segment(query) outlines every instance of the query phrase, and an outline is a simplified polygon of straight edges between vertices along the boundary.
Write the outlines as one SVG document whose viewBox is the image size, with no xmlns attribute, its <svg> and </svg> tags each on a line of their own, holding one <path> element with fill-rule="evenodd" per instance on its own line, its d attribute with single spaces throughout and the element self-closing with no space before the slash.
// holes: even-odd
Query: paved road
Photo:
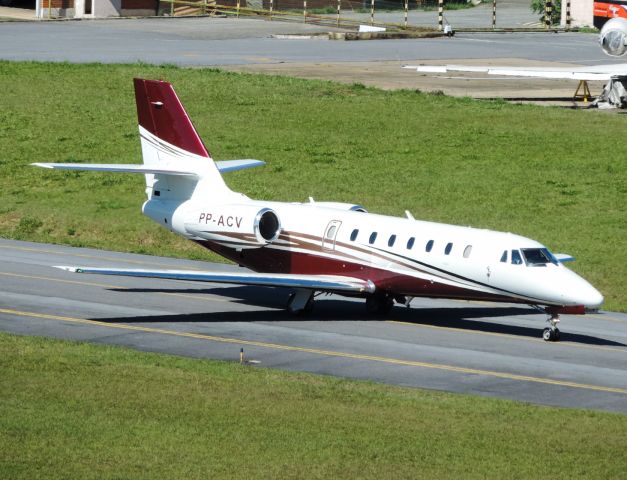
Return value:
<svg viewBox="0 0 627 480">
<path fill-rule="evenodd" d="M 274 34 L 326 31 L 330 29 L 308 25 L 247 19 L 206 18 L 159 19 L 146 19 L 106 20 L 63 22 L 16 22 L 0 23 L 0 58 L 10 60 L 28 60 L 113 63 L 124 62 L 172 63 L 190 66 L 209 66 L 291 62 L 326 62 L 395 61 L 402 62 L 435 59 L 471 59 L 520 58 L 529 60 L 570 62 L 589 64 L 619 62 L 601 54 L 595 35 L 571 33 L 557 34 L 460 34 L 452 38 L 352 42 L 308 39 L 286 39 L 270 38 Z"/>
<path fill-rule="evenodd" d="M 309 25 L 248 19 L 208 18 L 151 18 L 65 22 L 14 22 L 0 23 L 0 59 L 18 60 L 121 63 L 138 61 L 156 64 L 170 63 L 185 66 L 217 66 L 231 70 L 325 79 L 352 83 L 356 82 L 387 89 L 401 88 L 425 91 L 441 91 L 449 95 L 488 98 L 494 97 L 525 101 L 537 99 L 570 106 L 577 83 L 569 80 L 498 78 L 475 74 L 454 76 L 440 75 L 423 75 L 399 68 L 403 64 L 438 63 L 470 63 L 484 65 L 543 66 L 588 65 L 622 62 L 603 55 L 597 43 L 596 35 L 571 33 L 459 34 L 452 38 L 366 41 L 358 42 L 335 41 L 316 38 L 275 38 L 287 34 L 310 34 L 329 30 L 329 28 Z M 602 82 L 591 82 L 593 96 L 602 92 Z"/>
<path fill-rule="evenodd" d="M 315 314 L 307 320 L 295 319 L 282 310 L 288 294 L 286 290 L 130 278 L 78 275 L 50 267 L 54 265 L 128 266 L 230 269 L 234 267 L 197 262 L 41 244 L 0 240 L 0 330 L 29 335 L 38 335 L 128 346 L 136 349 L 196 357 L 238 361 L 241 347 L 247 359 L 260 362 L 253 365 L 371 380 L 392 384 L 521 400 L 534 403 L 627 412 L 627 314 L 603 313 L 581 317 L 563 316 L 562 343 L 546 343 L 539 338 L 544 325 L 544 316 L 527 307 L 448 301 L 414 300 L 413 308 L 396 307 L 386 319 L 374 320 L 366 318 L 363 302 L 323 296 L 317 303 Z"/>
</svg>

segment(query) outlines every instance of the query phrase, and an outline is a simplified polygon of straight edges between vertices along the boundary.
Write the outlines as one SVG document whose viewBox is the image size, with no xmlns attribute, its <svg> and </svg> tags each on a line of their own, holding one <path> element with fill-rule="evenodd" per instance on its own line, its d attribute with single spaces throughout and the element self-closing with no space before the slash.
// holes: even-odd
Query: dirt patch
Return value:
<svg viewBox="0 0 627 480">
<path fill-rule="evenodd" d="M 397 61 L 381 61 L 377 62 L 295 63 L 275 63 L 253 64 L 221 67 L 226 70 L 298 77 L 303 78 L 329 80 L 347 83 L 359 83 L 384 89 L 407 89 L 428 92 L 442 91 L 445 95 L 478 98 L 503 98 L 511 101 L 570 106 L 574 105 L 573 98 L 578 82 L 571 80 L 555 80 L 532 78 L 498 77 L 480 73 L 430 74 L 419 73 L 414 70 L 400 68 L 402 64 Z M 441 61 L 424 61 L 419 59 L 402 63 L 409 65 L 417 65 L 427 63 L 431 65 L 452 64 L 524 67 L 566 67 L 574 65 L 551 62 L 540 62 L 509 58 L 492 61 L 483 59 L 475 60 L 462 59 Z M 593 96 L 601 93 L 604 82 L 588 82 Z M 576 104 L 582 108 L 588 105 L 580 101 Z"/>
</svg>

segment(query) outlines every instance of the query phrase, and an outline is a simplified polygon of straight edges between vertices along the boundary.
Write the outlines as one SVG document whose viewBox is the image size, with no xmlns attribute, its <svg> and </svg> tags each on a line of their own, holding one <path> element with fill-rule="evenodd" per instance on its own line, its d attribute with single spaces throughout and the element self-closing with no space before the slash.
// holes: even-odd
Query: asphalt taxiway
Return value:
<svg viewBox="0 0 627 480">
<path fill-rule="evenodd" d="M 252 369 L 267 367 L 375 381 L 398 385 L 504 398 L 548 405 L 596 409 L 627 413 L 627 314 L 605 312 L 583 316 L 562 316 L 562 342 L 546 343 L 540 337 L 546 317 L 525 306 L 415 299 L 410 309 L 398 306 L 384 318 L 368 318 L 363 302 L 333 296 L 319 297 L 314 314 L 306 319 L 291 316 L 283 310 L 289 291 L 282 289 L 230 286 L 205 283 L 75 274 L 52 267 L 56 265 L 95 266 L 132 266 L 143 268 L 233 269 L 238 267 L 167 258 L 4 240 L 0 240 L 0 331 L 119 345 L 141 350 L 238 362 L 241 348 Z"/>
<path fill-rule="evenodd" d="M 571 80 L 505 77 L 501 78 L 477 73 L 454 75 L 419 74 L 415 71 L 400 68 L 404 64 L 458 64 L 525 67 L 565 67 L 625 62 L 623 58 L 611 58 L 602 54 L 596 35 L 581 33 L 460 33 L 451 38 L 350 41 L 332 41 L 318 35 L 334 28 L 301 23 L 289 23 L 247 18 L 156 18 L 105 20 L 87 20 L 67 22 L 0 22 L 0 59 L 82 63 L 115 63 L 142 62 L 154 64 L 174 64 L 186 67 L 218 67 L 228 70 L 300 77 L 362 84 L 387 89 L 407 89 L 478 98 L 498 98 L 573 106 L 573 95 L 578 83 Z M 527 2 L 512 0 L 504 3 L 498 25 L 509 25 L 510 18 L 518 27 L 537 16 L 531 14 Z M 484 6 L 478 9 L 466 9 L 446 14 L 456 25 L 485 26 L 491 17 Z M 604 82 L 589 82 L 593 96 L 601 92 Z M 435 18 L 435 12 L 426 12 L 432 22 Z M 479 22 L 478 14 L 486 16 Z"/>
</svg>

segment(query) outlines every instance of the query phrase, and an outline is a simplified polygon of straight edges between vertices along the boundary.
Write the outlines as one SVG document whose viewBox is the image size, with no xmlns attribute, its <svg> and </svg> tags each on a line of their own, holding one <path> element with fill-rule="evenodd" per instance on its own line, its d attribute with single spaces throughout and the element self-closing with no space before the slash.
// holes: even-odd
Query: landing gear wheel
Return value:
<svg viewBox="0 0 627 480">
<path fill-rule="evenodd" d="M 560 331 L 557 327 L 557 324 L 560 322 L 559 315 L 554 313 L 547 321 L 550 326 L 544 330 L 542 336 L 545 341 L 551 341 L 555 342 L 560 340 Z"/>
<path fill-rule="evenodd" d="M 308 300 L 303 309 L 299 314 L 304 316 L 308 316 L 309 315 L 313 312 L 315 304 L 313 294 Z"/>
<path fill-rule="evenodd" d="M 393 307 L 394 303 L 394 299 L 387 295 L 371 295 L 366 298 L 366 308 L 368 313 L 380 315 L 384 315 L 390 312 Z"/>
<path fill-rule="evenodd" d="M 557 328 L 552 329 L 550 328 L 545 328 L 543 332 L 543 339 L 546 341 L 559 341 L 560 337 L 560 330 Z"/>
</svg>

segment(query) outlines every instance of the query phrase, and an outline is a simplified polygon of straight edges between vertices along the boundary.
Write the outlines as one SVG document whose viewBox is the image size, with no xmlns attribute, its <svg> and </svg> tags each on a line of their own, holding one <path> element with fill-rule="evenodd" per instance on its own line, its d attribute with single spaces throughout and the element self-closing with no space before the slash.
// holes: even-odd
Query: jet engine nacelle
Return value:
<svg viewBox="0 0 627 480">
<path fill-rule="evenodd" d="M 258 248 L 273 242 L 279 237 L 281 230 L 280 219 L 273 209 L 249 205 L 218 205 L 197 211 L 185 224 L 186 231 L 191 235 L 237 248 Z"/>
<path fill-rule="evenodd" d="M 620 56 L 626 53 L 627 47 L 627 19 L 618 17 L 610 20 L 602 27 L 599 37 L 599 42 L 604 52 L 611 56 Z"/>
</svg>

